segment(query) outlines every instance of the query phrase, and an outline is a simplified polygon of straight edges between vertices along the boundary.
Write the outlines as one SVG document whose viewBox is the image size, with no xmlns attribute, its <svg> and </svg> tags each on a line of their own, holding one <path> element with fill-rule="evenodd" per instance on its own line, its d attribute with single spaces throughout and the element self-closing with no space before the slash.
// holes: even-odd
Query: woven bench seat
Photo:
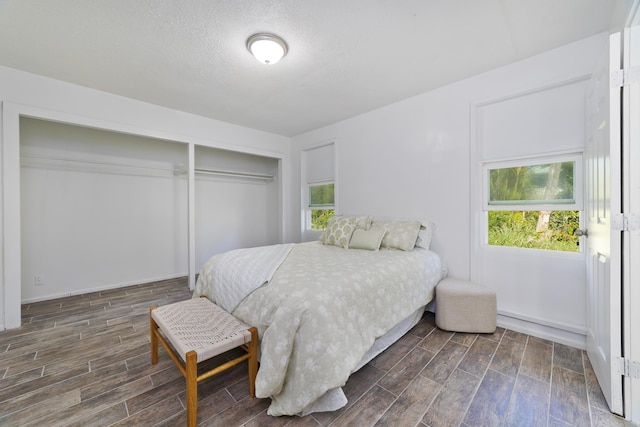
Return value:
<svg viewBox="0 0 640 427">
<path fill-rule="evenodd" d="M 195 426 L 197 418 L 197 383 L 234 366 L 248 359 L 249 390 L 251 397 L 255 397 L 255 380 L 257 373 L 258 332 L 256 328 L 245 324 L 206 298 L 202 297 L 150 309 L 151 362 L 155 365 L 158 361 L 158 341 L 160 341 L 183 375 L 186 379 L 187 411 L 188 426 Z M 198 376 L 197 367 L 199 363 L 238 347 L 243 348 L 247 353 L 242 355 Z"/>
</svg>

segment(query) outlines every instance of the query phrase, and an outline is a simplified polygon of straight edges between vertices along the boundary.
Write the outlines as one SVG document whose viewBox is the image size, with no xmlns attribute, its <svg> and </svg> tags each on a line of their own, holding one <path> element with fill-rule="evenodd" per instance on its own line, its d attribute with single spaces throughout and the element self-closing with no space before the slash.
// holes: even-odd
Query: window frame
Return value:
<svg viewBox="0 0 640 427">
<path fill-rule="evenodd" d="M 335 184 L 334 180 L 323 180 L 319 181 L 307 182 L 307 195 L 306 206 L 311 209 L 315 210 L 319 210 L 334 209 L 335 205 Z M 312 207 L 310 198 L 311 196 L 311 188 L 314 187 L 326 186 L 328 185 L 333 185 L 334 189 L 334 199 L 332 204 L 315 205 Z"/>
<path fill-rule="evenodd" d="M 516 159 L 483 162 L 482 167 L 483 178 L 482 182 L 483 192 L 483 211 L 556 211 L 560 210 L 571 211 L 583 211 L 583 152 L 574 152 L 565 154 L 549 155 Z M 529 201 L 523 201 L 523 203 L 493 204 L 489 203 L 490 181 L 490 171 L 498 169 L 547 164 L 561 163 L 564 162 L 574 162 L 573 182 L 574 203 L 537 203 Z"/>
<path fill-rule="evenodd" d="M 324 230 L 317 230 L 312 228 L 312 220 L 311 216 L 313 210 L 334 210 L 335 215 L 335 179 L 329 179 L 327 180 L 311 181 L 307 182 L 305 187 L 304 204 L 304 230 L 314 232 L 321 232 Z M 311 206 L 310 195 L 311 191 L 311 187 L 315 186 L 328 185 L 333 183 L 334 189 L 334 200 L 332 205 Z"/>
<path fill-rule="evenodd" d="M 583 256 L 584 248 L 581 244 L 577 252 L 571 252 L 513 246 L 490 245 L 488 224 L 490 211 L 578 211 L 581 229 L 585 220 L 584 203 L 584 151 L 571 151 L 559 153 L 498 160 L 488 160 L 481 163 L 482 175 L 480 182 L 482 189 L 481 228 L 483 232 L 479 243 L 488 250 L 495 251 L 527 251 L 543 253 L 552 253 L 554 257 L 566 257 L 573 260 L 577 256 Z M 574 204 L 532 204 L 528 202 L 521 204 L 499 204 L 493 205 L 489 204 L 490 170 L 513 167 L 566 162 L 574 161 Z"/>
</svg>

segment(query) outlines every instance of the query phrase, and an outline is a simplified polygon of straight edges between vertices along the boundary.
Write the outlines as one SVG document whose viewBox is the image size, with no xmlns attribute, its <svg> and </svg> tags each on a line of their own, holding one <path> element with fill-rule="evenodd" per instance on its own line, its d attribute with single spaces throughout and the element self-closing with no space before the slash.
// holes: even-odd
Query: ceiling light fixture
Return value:
<svg viewBox="0 0 640 427">
<path fill-rule="evenodd" d="M 267 33 L 259 33 L 251 36 L 247 41 L 247 48 L 254 56 L 258 61 L 264 64 L 271 65 L 276 63 L 285 56 L 288 50 L 287 45 L 283 39 L 275 35 Z"/>
</svg>

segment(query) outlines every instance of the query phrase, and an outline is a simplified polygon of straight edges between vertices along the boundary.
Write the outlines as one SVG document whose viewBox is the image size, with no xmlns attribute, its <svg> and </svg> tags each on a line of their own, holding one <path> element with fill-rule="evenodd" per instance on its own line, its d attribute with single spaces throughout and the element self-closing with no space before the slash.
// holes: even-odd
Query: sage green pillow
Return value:
<svg viewBox="0 0 640 427">
<path fill-rule="evenodd" d="M 353 234 L 350 241 L 349 245 L 349 249 L 357 249 L 374 250 L 378 250 L 386 231 L 385 229 L 377 228 L 372 228 L 368 230 L 356 229 Z"/>
</svg>

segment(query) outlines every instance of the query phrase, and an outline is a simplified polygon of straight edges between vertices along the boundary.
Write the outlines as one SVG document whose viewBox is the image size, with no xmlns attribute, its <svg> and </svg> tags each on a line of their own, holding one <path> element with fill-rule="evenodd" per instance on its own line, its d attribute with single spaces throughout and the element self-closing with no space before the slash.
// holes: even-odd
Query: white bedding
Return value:
<svg viewBox="0 0 640 427">
<path fill-rule="evenodd" d="M 201 275 L 202 283 L 208 283 L 211 287 L 210 295 L 215 297 L 214 303 L 231 313 L 246 296 L 259 287 L 271 280 L 272 276 L 291 250 L 293 243 L 234 250 L 218 254 L 210 258 L 203 267 Z"/>
<path fill-rule="evenodd" d="M 270 397 L 272 401 L 268 414 L 273 415 L 293 415 L 307 412 L 314 402 L 328 391 L 343 385 L 375 341 L 401 321 L 431 300 L 435 286 L 443 274 L 440 258 L 429 250 L 417 248 L 409 252 L 390 249 L 377 251 L 350 250 L 313 242 L 294 246 L 267 285 L 259 287 L 243 299 L 232 313 L 247 323 L 258 327 L 261 339 L 261 363 L 256 382 L 257 397 Z M 194 295 L 204 294 L 214 301 L 219 299 L 211 282 L 212 274 L 204 269 L 198 280 Z"/>
</svg>

